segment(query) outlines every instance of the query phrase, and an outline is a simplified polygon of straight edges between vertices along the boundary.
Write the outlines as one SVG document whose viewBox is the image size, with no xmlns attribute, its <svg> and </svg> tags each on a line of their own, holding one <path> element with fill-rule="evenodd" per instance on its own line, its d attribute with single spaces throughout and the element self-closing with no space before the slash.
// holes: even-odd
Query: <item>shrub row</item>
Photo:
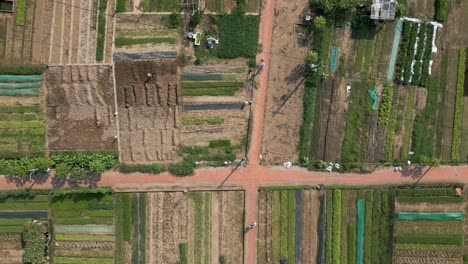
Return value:
<svg viewBox="0 0 468 264">
<path fill-rule="evenodd" d="M 458 67 L 457 78 L 456 94 L 455 109 L 454 120 L 453 133 L 453 137 L 451 153 L 451 158 L 453 162 L 459 162 L 460 158 L 461 133 L 462 116 L 463 108 L 463 103 L 464 83 L 465 79 L 466 57 L 466 49 L 461 49 L 459 55 Z"/>
<path fill-rule="evenodd" d="M 54 191 L 53 193 L 53 197 L 67 196 L 76 195 L 97 195 L 101 196 L 112 193 L 112 188 L 100 187 L 98 188 L 89 188 L 69 189 L 59 189 Z"/>
<path fill-rule="evenodd" d="M 13 160 L 0 160 L 0 175 L 14 176 L 21 178 L 25 178 L 31 174 L 30 170 L 38 169 L 39 170 L 45 170 L 52 167 L 53 163 L 52 161 L 44 157 L 32 158 L 26 157 L 21 159 Z"/>
<path fill-rule="evenodd" d="M 448 11 L 448 0 L 435 0 L 434 3 L 435 15 L 434 17 L 436 21 L 440 22 L 444 22 L 447 17 Z"/>
<path fill-rule="evenodd" d="M 420 86 L 427 87 L 428 83 L 429 73 L 429 63 L 431 58 L 432 50 L 432 45 L 433 29 L 431 24 L 427 24 L 426 27 L 427 28 L 426 33 L 426 42 L 424 43 L 425 47 L 424 53 L 422 58 L 423 62 L 422 60 L 421 76 L 419 84 Z"/>
<path fill-rule="evenodd" d="M 397 191 L 397 196 L 402 197 L 419 197 L 440 196 L 455 196 L 455 190 L 452 188 L 446 188 L 442 189 L 401 189 Z"/>
<path fill-rule="evenodd" d="M 334 190 L 333 193 L 333 263 L 339 264 L 340 262 L 341 246 L 340 247 L 341 235 L 341 190 Z"/>
<path fill-rule="evenodd" d="M 74 155 L 60 154 L 52 154 L 51 157 L 52 160 L 55 164 L 56 172 L 56 176 L 63 178 L 69 177 L 74 180 L 80 180 L 91 174 L 92 175 L 98 175 L 102 174 L 105 170 L 113 167 L 116 162 L 115 156 L 111 155 L 94 154 L 90 155 L 78 154 Z"/>
<path fill-rule="evenodd" d="M 405 57 L 406 63 L 405 61 L 404 73 L 404 77 L 403 84 L 408 84 L 412 73 L 411 72 L 411 66 L 415 55 L 414 53 L 414 49 L 418 32 L 418 24 L 416 24 L 411 27 L 410 39 L 409 37 L 408 45 L 406 50 L 406 54 L 402 54 L 407 57 Z"/>
<path fill-rule="evenodd" d="M 43 263 L 43 259 L 44 253 L 46 246 L 46 239 L 44 233 L 48 231 L 46 226 L 36 224 L 31 221 L 26 223 L 24 227 L 24 231 L 22 234 L 22 241 L 24 244 L 23 262 L 27 263 Z"/>
<path fill-rule="evenodd" d="M 400 44 L 398 58 L 396 66 L 396 80 L 398 83 L 402 83 L 404 79 L 404 70 L 406 66 L 407 62 L 407 54 L 409 47 L 409 40 L 411 36 L 411 32 L 413 25 L 411 22 L 407 21 L 403 21 L 402 31 L 401 42 Z"/>
<path fill-rule="evenodd" d="M 156 44 L 159 43 L 163 43 L 176 44 L 176 40 L 175 38 L 165 37 L 145 38 L 125 38 L 119 37 L 121 38 L 116 38 L 114 42 L 116 46 L 131 45 L 143 44 L 150 43 Z"/>
<path fill-rule="evenodd" d="M 390 123 L 391 117 L 392 106 L 393 96 L 393 87 L 391 83 L 387 83 L 389 84 L 386 84 L 383 90 L 381 97 L 382 97 L 382 101 L 379 107 L 379 111 L 378 124 L 381 125 L 387 125 Z"/>
<path fill-rule="evenodd" d="M 447 235 L 443 236 L 439 235 L 429 236 L 395 236 L 395 242 L 397 243 L 412 244 L 432 244 L 453 245 L 461 245 L 463 242 L 463 235 Z"/>
<path fill-rule="evenodd" d="M 422 64 L 421 62 L 423 58 L 423 50 L 424 52 L 426 42 L 424 42 L 426 35 L 427 26 L 425 23 L 421 23 L 423 24 L 420 24 L 420 28 L 418 36 L 419 39 L 417 48 L 416 52 L 415 61 L 414 69 L 413 67 L 414 72 L 411 83 L 415 85 L 418 85 L 420 81 L 421 75 L 421 68 Z"/>
<path fill-rule="evenodd" d="M 98 18 L 98 24 L 97 28 L 98 34 L 97 38 L 96 51 L 96 61 L 100 62 L 101 61 L 103 60 L 103 56 L 105 44 L 106 30 L 106 14 L 105 14 L 107 7 L 107 0 L 100 0 L 98 9 L 99 13 Z"/>
<path fill-rule="evenodd" d="M 136 172 L 143 173 L 158 174 L 164 171 L 164 167 L 160 164 L 159 163 L 147 164 L 129 164 L 121 163 L 123 164 L 119 164 L 119 170 L 120 172 L 125 174 L 134 173 Z"/>
</svg>

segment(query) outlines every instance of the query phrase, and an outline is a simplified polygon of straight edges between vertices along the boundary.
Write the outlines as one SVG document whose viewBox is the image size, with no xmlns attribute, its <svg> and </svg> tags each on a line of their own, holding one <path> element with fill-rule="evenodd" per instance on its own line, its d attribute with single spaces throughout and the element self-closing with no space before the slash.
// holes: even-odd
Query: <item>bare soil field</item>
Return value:
<svg viewBox="0 0 468 264">
<path fill-rule="evenodd" d="M 233 145 L 239 144 L 244 137 L 245 139 L 247 133 L 250 108 L 251 107 L 247 106 L 241 109 L 207 110 L 183 111 L 182 116 L 185 121 L 181 129 L 181 140 L 185 146 L 203 146 L 208 144 L 210 140 L 221 139 L 230 139 Z M 188 76 L 194 77 L 212 74 L 229 75 L 236 76 L 233 81 L 242 82 L 246 79 L 246 68 L 242 66 L 214 65 L 209 66 L 185 67 L 183 73 Z M 184 104 L 202 104 L 207 103 L 211 104 L 222 103 L 243 103 L 251 98 L 249 93 L 243 88 L 242 88 L 232 96 L 183 96 L 183 100 Z M 211 124 L 207 122 L 200 124 L 188 124 L 189 121 L 206 120 L 213 120 L 217 118 L 220 122 L 216 124 Z"/>
<path fill-rule="evenodd" d="M 219 263 L 222 257 L 226 263 L 242 263 L 243 255 L 243 221 L 244 193 L 240 191 L 221 191 L 217 192 L 199 192 L 195 193 L 171 192 L 161 192 L 147 193 L 147 198 L 146 263 L 177 263 L 181 259 L 179 245 L 184 244 L 186 248 L 186 257 L 187 263 Z"/>
<path fill-rule="evenodd" d="M 22 262 L 23 252 L 21 242 L 21 234 L 5 233 L 0 234 L 0 253 L 2 256 L 2 263 L 15 264 L 20 264 L 24 262 Z"/>
<path fill-rule="evenodd" d="M 407 11 L 409 16 L 414 17 L 425 17 L 429 19 L 431 21 L 434 15 L 434 1 L 430 0 L 410 0 L 408 1 L 407 2 Z"/>
<path fill-rule="evenodd" d="M 9 65 L 31 64 L 32 59 L 33 21 L 37 15 L 35 12 L 35 1 L 31 0 L 27 0 L 26 3 L 24 26 L 17 25 L 16 20 L 15 13 L 0 13 L 0 65 L 4 64 Z"/>
<path fill-rule="evenodd" d="M 179 86 L 178 68 L 175 61 L 163 61 L 149 62 L 145 61 L 135 62 L 122 62 L 116 63 L 115 67 L 120 128 L 121 160 L 127 162 L 171 162 L 177 159 L 177 147 L 180 143 L 180 135 L 179 130 L 181 118 L 180 85 Z M 148 78 L 148 73 L 152 73 L 152 77 Z"/>
<path fill-rule="evenodd" d="M 305 8 L 308 8 L 308 2 L 304 0 L 291 2 L 289 1 L 276 1 L 275 8 L 275 13 L 270 60 L 270 67 L 269 72 L 264 74 L 269 74 L 267 95 L 265 109 L 264 133 L 262 143 L 262 154 L 266 162 L 272 164 L 282 163 L 288 160 L 294 161 L 298 160 L 297 147 L 299 136 L 299 131 L 302 120 L 303 104 L 303 63 L 308 50 L 308 40 L 304 39 L 300 36 L 293 33 L 295 24 L 301 20 Z"/>
<path fill-rule="evenodd" d="M 46 72 L 45 77 L 47 88 L 47 120 L 46 124 L 48 132 L 49 149 L 54 150 L 91 149 L 113 149 L 118 147 L 114 137 L 117 133 L 116 125 L 114 97 L 111 74 L 111 68 L 107 66 L 66 66 L 62 67 L 49 67 Z"/>
<path fill-rule="evenodd" d="M 287 248 L 290 251 L 295 252 L 293 260 L 288 258 L 288 262 L 297 263 L 316 263 L 318 251 L 318 222 L 320 211 L 319 192 L 311 190 L 290 190 L 282 191 L 259 191 L 258 202 L 258 220 L 257 259 L 257 263 L 261 264 L 268 263 L 278 263 L 280 258 L 289 256 L 282 256 L 280 250 L 279 246 Z M 290 231 L 286 231 L 288 237 L 294 237 L 294 249 L 289 248 L 291 240 L 285 241 L 286 237 L 280 236 L 280 232 L 283 233 L 283 230 L 291 230 L 290 225 L 295 226 L 294 230 L 294 234 L 289 234 Z M 295 216 L 290 216 L 291 212 L 295 212 Z M 288 220 L 294 218 L 294 223 Z M 293 204 L 295 208 L 288 207 Z M 288 215 L 285 220 L 284 215 Z M 282 243 L 287 243 L 286 247 Z M 283 200 L 284 196 L 288 199 Z M 282 194 L 286 191 L 286 195 Z M 287 209 L 284 213 L 283 209 Z M 289 200 L 294 198 L 294 201 Z M 289 222 L 282 222 L 286 220 Z"/>
<path fill-rule="evenodd" d="M 50 65 L 85 64 L 96 64 L 97 28 L 97 1 L 87 0 L 73 0 L 65 2 L 49 1 L 37 1 L 37 7 L 42 8 L 41 12 L 45 15 L 34 24 L 34 38 L 38 41 L 44 43 L 41 48 L 37 47 L 34 51 L 34 58 L 36 62 L 46 63 Z M 113 28 L 114 23 L 110 11 L 115 9 L 115 1 L 107 1 L 106 17 L 106 37 L 103 63 L 110 63 L 112 50 Z"/>
</svg>

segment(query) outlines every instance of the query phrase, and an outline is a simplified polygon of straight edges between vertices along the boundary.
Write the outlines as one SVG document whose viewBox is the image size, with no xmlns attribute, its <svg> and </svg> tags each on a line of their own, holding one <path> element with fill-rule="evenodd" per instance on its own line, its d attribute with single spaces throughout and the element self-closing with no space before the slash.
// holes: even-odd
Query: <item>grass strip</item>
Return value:
<svg viewBox="0 0 468 264">
<path fill-rule="evenodd" d="M 25 222 L 18 225 L 14 225 L 0 226 L 0 233 L 22 233 L 24 230 L 24 224 L 27 222 Z"/>
<path fill-rule="evenodd" d="M 202 263 L 202 258 L 203 232 L 203 221 L 202 206 L 203 200 L 202 193 L 198 192 L 194 194 L 195 210 L 196 208 L 195 215 L 195 250 L 196 254 L 195 259 L 195 263 L 200 264 Z"/>
<path fill-rule="evenodd" d="M 116 0 L 116 12 L 118 13 L 122 12 L 126 12 L 126 0 Z"/>
<path fill-rule="evenodd" d="M 184 118 L 182 123 L 184 124 L 182 125 L 193 125 L 210 124 L 223 124 L 224 122 L 224 118 L 206 118 L 196 119 Z"/>
<path fill-rule="evenodd" d="M 182 88 L 185 89 L 205 88 L 222 88 L 235 87 L 239 88 L 244 86 L 244 83 L 240 82 L 230 81 L 226 81 L 228 82 L 182 82 Z"/>
<path fill-rule="evenodd" d="M 3 129 L 9 129 L 28 128 L 43 128 L 44 126 L 44 122 L 42 121 L 24 121 L 20 122 L 0 122 L 0 128 Z"/>
<path fill-rule="evenodd" d="M 23 65 L 21 66 L 0 66 L 0 74 L 22 75 L 34 75 L 41 74 L 45 71 L 45 66 L 41 65 L 39 66 L 27 65 Z M 29 106 L 17 106 L 13 108 L 22 107 L 31 107 Z M 23 2 L 26 0 L 19 0 L 20 2 L 23 1 Z M 12 106 L 3 106 L 6 107 L 14 107 Z"/>
<path fill-rule="evenodd" d="M 25 18 L 26 14 L 25 9 L 26 11 L 26 0 L 19 0 L 17 1 L 16 18 L 16 25 L 19 26 L 24 26 Z"/>
<path fill-rule="evenodd" d="M 405 159 L 407 158 L 407 154 L 409 151 L 410 143 L 412 132 L 413 119 L 414 105 L 416 94 L 416 87 L 413 86 L 409 87 L 408 101 L 406 110 L 405 115 L 405 128 L 403 137 L 402 152 L 402 158 Z"/>
<path fill-rule="evenodd" d="M 96 61 L 100 62 L 103 60 L 103 56 L 105 44 L 106 22 L 106 14 L 105 14 L 107 7 L 107 0 L 100 0 L 99 2 L 99 6 L 98 11 L 99 9 L 98 22 L 97 30 L 98 32 L 97 38 L 96 53 Z"/>
<path fill-rule="evenodd" d="M 395 244 L 395 249 L 399 249 L 416 250 L 438 250 L 443 251 L 456 250 L 460 250 L 460 245 L 452 245 L 434 244 Z"/>
<path fill-rule="evenodd" d="M 372 219 L 373 207 L 373 190 L 368 190 L 370 191 L 366 191 L 365 198 L 365 217 L 364 246 L 364 263 L 372 263 L 371 261 L 372 247 L 372 224 L 373 217 Z"/>
<path fill-rule="evenodd" d="M 341 248 L 340 240 L 341 242 L 341 190 L 334 190 L 333 193 L 333 257 L 332 259 L 334 264 L 339 264 L 340 262 Z"/>
<path fill-rule="evenodd" d="M 116 241 L 115 236 L 111 235 L 104 235 L 84 234 L 55 234 L 55 240 L 60 241 Z"/>
<path fill-rule="evenodd" d="M 281 191 L 280 192 L 280 204 L 281 208 L 280 221 L 280 255 L 281 259 L 287 259 L 288 257 L 288 203 L 288 191 L 283 190 Z"/>
<path fill-rule="evenodd" d="M 366 37 L 367 33 L 367 31 L 363 30 L 359 33 L 360 35 L 360 37 L 358 41 L 358 45 L 356 54 L 356 58 L 354 66 L 354 72 L 357 73 L 361 72 L 362 68 L 362 64 L 364 56 L 366 49 L 367 43 L 368 41 Z"/>
<path fill-rule="evenodd" d="M 347 242 L 347 234 L 348 228 L 347 230 L 348 212 L 348 192 L 350 191 L 342 190 L 341 197 L 341 228 L 340 249 L 341 253 L 340 258 L 340 263 L 346 263 L 349 258 L 347 250 L 348 249 Z"/>
<path fill-rule="evenodd" d="M 42 111 L 41 106 L 39 105 L 28 105 L 26 106 L 0 106 L 0 113 L 41 113 Z M 1 65 L 0 68 L 1 70 Z"/>
<path fill-rule="evenodd" d="M 288 218 L 288 260 L 292 263 L 294 263 L 295 259 L 295 218 L 296 214 L 295 203 L 295 191 L 293 190 L 289 190 L 288 193 L 288 214 L 287 212 Z"/>
<path fill-rule="evenodd" d="M 455 196 L 456 194 L 454 188 L 432 188 L 430 189 L 399 189 L 397 192 L 397 196 L 400 197 L 428 197 L 432 198 L 434 196 Z"/>
<path fill-rule="evenodd" d="M 124 215 L 124 204 L 123 199 L 124 195 L 128 195 L 130 194 L 117 193 L 114 197 L 116 206 L 115 211 L 115 226 L 116 230 L 115 235 L 115 264 L 125 264 L 125 253 L 124 232 L 124 223 L 123 219 Z M 56 251 L 53 253 L 56 255 Z"/>
<path fill-rule="evenodd" d="M 183 89 L 182 92 L 182 96 L 232 96 L 236 94 L 239 90 L 238 88 L 230 88 L 220 89 L 204 88 L 200 88 L 198 89 Z"/>
<path fill-rule="evenodd" d="M 280 191 L 273 191 L 273 204 L 272 202 L 273 208 L 273 220 L 272 227 L 273 225 L 272 231 L 273 237 L 272 241 L 273 251 L 273 257 L 274 263 L 279 263 L 280 259 L 280 230 L 281 224 L 280 215 L 282 214 L 281 210 Z"/>
<path fill-rule="evenodd" d="M 364 72 L 366 76 L 368 76 L 370 69 L 370 67 L 373 56 L 374 40 L 375 40 L 376 30 L 374 26 L 368 33 L 367 38 L 367 42 L 365 54 L 364 65 Z"/>
<path fill-rule="evenodd" d="M 139 216 L 139 231 L 140 239 L 139 243 L 140 251 L 140 258 L 139 256 L 140 263 L 145 263 L 146 259 L 146 193 L 141 193 L 139 196 L 139 212 L 138 210 Z"/>
<path fill-rule="evenodd" d="M 466 55 L 466 50 L 461 48 L 459 55 L 457 78 L 456 94 L 455 103 L 455 109 L 453 131 L 453 138 L 451 152 L 451 156 L 452 162 L 458 163 L 461 160 L 465 160 L 467 157 L 460 157 L 461 133 L 462 120 L 464 87 L 465 79 Z"/>
<path fill-rule="evenodd" d="M 123 239 L 128 242 L 131 242 L 131 232 L 132 224 L 131 219 L 132 221 L 132 207 L 131 198 L 130 194 L 126 193 L 122 195 L 123 197 L 123 213 L 122 217 L 123 233 Z"/>
<path fill-rule="evenodd" d="M 54 257 L 53 259 L 53 263 L 56 264 L 114 264 L 114 259 L 112 258 L 87 258 L 67 257 Z"/>
<path fill-rule="evenodd" d="M 232 81 L 236 80 L 237 76 L 238 75 L 232 74 L 183 74 L 181 77 L 183 82 L 184 81 Z"/>
<path fill-rule="evenodd" d="M 179 246 L 179 264 L 187 264 L 187 252 L 186 243 L 180 243 Z"/>
<path fill-rule="evenodd" d="M 347 244 L 348 248 L 347 247 L 348 253 L 348 264 L 355 264 L 356 262 L 356 226 L 351 224 L 349 225 L 348 226 L 348 240 Z"/>
<path fill-rule="evenodd" d="M 399 203 L 432 203 L 436 204 L 449 203 L 461 203 L 464 201 L 464 197 L 453 196 L 449 196 L 451 197 L 399 197 L 398 200 Z"/>
<path fill-rule="evenodd" d="M 113 223 L 113 218 L 103 218 L 105 217 L 97 218 L 86 218 L 82 217 L 80 218 L 55 218 L 54 222 L 56 223 L 54 224 L 67 225 L 82 225 L 99 224 L 112 225 Z"/>
<path fill-rule="evenodd" d="M 116 46 L 130 45 L 145 44 L 150 43 L 154 44 L 163 43 L 176 44 L 176 40 L 175 38 L 163 37 L 157 37 L 155 38 L 116 38 L 114 42 Z"/>
<path fill-rule="evenodd" d="M 455 245 L 460 245 L 463 243 L 464 239 L 462 235 L 439 235 L 429 236 L 431 235 L 425 236 L 416 235 L 412 236 L 406 235 L 404 236 L 395 236 L 395 242 L 397 243 L 410 244 L 432 244 Z"/>
<path fill-rule="evenodd" d="M 33 219 L 27 218 L 8 218 L 4 219 L 0 219 L 0 226 L 10 226 L 17 225 L 19 224 L 28 222 L 32 220 Z"/>
<path fill-rule="evenodd" d="M 42 203 L 36 202 L 38 203 L 32 203 L 28 201 L 27 201 L 22 202 L 4 203 L 0 203 L 0 210 L 46 210 L 50 209 L 48 203 Z"/>
<path fill-rule="evenodd" d="M 210 200 L 210 193 L 206 192 L 204 196 L 204 232 L 204 251 L 203 249 L 204 255 L 204 262 L 205 264 L 209 264 L 210 262 L 210 230 Z"/>
<path fill-rule="evenodd" d="M 132 250 L 131 257 L 131 263 L 134 264 L 138 264 L 139 262 L 139 236 L 138 227 L 140 223 L 139 224 L 138 203 L 138 194 L 133 194 L 131 195 L 131 199 L 132 217 L 132 241 L 131 246 Z"/>
<path fill-rule="evenodd" d="M 333 257 L 332 252 L 333 244 L 332 246 L 333 236 L 332 238 L 333 232 L 333 195 L 332 197 L 333 192 L 331 191 L 327 191 L 326 194 L 325 198 L 326 210 L 326 221 L 325 240 L 326 238 L 325 247 L 325 263 L 332 263 L 332 259 Z"/>
</svg>

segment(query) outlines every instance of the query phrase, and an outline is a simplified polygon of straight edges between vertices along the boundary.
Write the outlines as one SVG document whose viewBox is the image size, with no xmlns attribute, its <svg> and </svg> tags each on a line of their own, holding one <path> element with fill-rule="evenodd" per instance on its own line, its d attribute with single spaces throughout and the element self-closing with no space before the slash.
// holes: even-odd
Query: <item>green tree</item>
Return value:
<svg viewBox="0 0 468 264">
<path fill-rule="evenodd" d="M 99 160 L 92 160 L 89 165 L 89 169 L 92 173 L 97 174 L 101 174 L 105 171 L 106 167 L 104 163 Z"/>
<path fill-rule="evenodd" d="M 317 16 L 314 18 L 313 25 L 315 29 L 315 30 L 319 31 L 323 31 L 326 27 L 326 25 L 327 21 L 325 17 L 321 16 Z"/>
<path fill-rule="evenodd" d="M 69 168 L 66 163 L 60 163 L 56 165 L 55 170 L 55 174 L 57 177 L 64 178 L 68 177 L 69 172 Z"/>
<path fill-rule="evenodd" d="M 306 59 L 306 63 L 309 65 L 310 64 L 316 64 L 318 62 L 319 58 L 318 53 L 314 51 L 309 51 Z"/>
</svg>

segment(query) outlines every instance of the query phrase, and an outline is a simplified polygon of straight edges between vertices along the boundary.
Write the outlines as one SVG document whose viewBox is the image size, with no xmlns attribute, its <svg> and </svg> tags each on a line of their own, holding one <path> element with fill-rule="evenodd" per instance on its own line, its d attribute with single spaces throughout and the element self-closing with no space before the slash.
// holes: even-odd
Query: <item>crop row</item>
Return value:
<svg viewBox="0 0 468 264">
<path fill-rule="evenodd" d="M 72 258 L 70 257 L 81 258 L 113 258 L 115 254 L 113 249 L 105 249 L 101 248 L 97 249 L 83 249 L 79 250 L 75 249 L 55 248 L 53 253 L 54 257 L 65 257 Z"/>
<path fill-rule="evenodd" d="M 210 259 L 210 253 L 209 255 L 210 249 L 210 207 L 211 203 L 210 196 L 211 196 L 209 192 L 204 193 L 204 245 L 203 243 L 204 249 L 204 263 L 209 263 Z"/>
<path fill-rule="evenodd" d="M 32 66 L 0 66 L 0 74 L 24 75 L 32 75 L 41 74 L 45 71 L 45 66 L 34 66 L 30 65 Z M 24 0 L 19 0 L 22 1 L 26 1 Z"/>
<path fill-rule="evenodd" d="M 16 18 L 16 25 L 19 26 L 24 26 L 25 19 L 26 15 L 26 0 L 19 0 L 17 1 Z"/>
<path fill-rule="evenodd" d="M 459 227 L 439 227 L 441 228 L 431 227 L 418 226 L 406 227 L 398 226 L 398 220 L 396 223 L 395 234 L 398 235 L 457 235 L 461 233 L 462 231 L 463 230 Z"/>
<path fill-rule="evenodd" d="M 400 197 L 422 197 L 443 196 L 455 196 L 455 190 L 452 188 L 445 188 L 441 189 L 399 189 L 397 192 L 397 196 Z"/>
<path fill-rule="evenodd" d="M 247 57 L 245 58 L 255 57 L 257 50 L 257 45 L 259 25 L 259 17 L 257 16 L 245 15 L 241 10 L 237 9 L 230 13 L 232 14 L 219 16 L 219 36 L 220 44 L 217 48 L 217 56 L 221 58 L 226 58 Z"/>
<path fill-rule="evenodd" d="M 416 235 L 408 236 L 410 235 L 406 235 L 404 236 L 395 236 L 395 242 L 397 243 L 414 244 L 432 244 L 455 245 L 461 245 L 463 242 L 463 236 L 461 235 L 426 235 L 428 236 L 420 235 Z"/>
<path fill-rule="evenodd" d="M 402 41 L 400 45 L 399 59 L 397 65 L 397 73 L 396 78 L 399 83 L 407 84 L 410 83 L 415 85 L 426 86 L 429 72 L 429 62 L 432 50 L 432 37 L 433 33 L 431 25 L 424 23 L 416 24 L 409 21 L 404 21 L 403 24 Z"/>
<path fill-rule="evenodd" d="M 208 118 L 194 119 L 184 118 L 182 122 L 184 126 L 185 125 L 193 125 L 212 124 L 223 124 L 225 120 L 223 119 L 225 118 Z"/>
<path fill-rule="evenodd" d="M 53 260 L 55 264 L 114 264 L 114 259 L 112 258 L 88 258 L 68 257 L 54 257 Z"/>
<path fill-rule="evenodd" d="M 203 221 L 202 206 L 203 200 L 202 193 L 198 192 L 194 194 L 195 210 L 195 252 L 200 252 L 200 253 L 196 255 L 195 263 L 201 263 L 202 261 L 201 256 L 203 241 Z"/>
<path fill-rule="evenodd" d="M 453 162 L 458 162 L 460 159 L 461 132 L 462 117 L 463 105 L 463 98 L 465 77 L 466 59 L 466 49 L 461 49 L 459 55 L 458 68 L 457 77 L 456 96 L 455 107 L 454 120 L 453 133 L 453 137 L 451 153 L 451 158 Z"/>
<path fill-rule="evenodd" d="M 66 225 L 79 225 L 100 224 L 105 224 L 112 225 L 113 223 L 113 218 L 105 217 L 96 217 L 92 218 L 86 217 L 82 217 L 80 218 L 55 218 L 54 222 L 57 224 Z"/>
<path fill-rule="evenodd" d="M 105 41 L 106 22 L 106 18 L 107 0 L 99 0 L 99 4 L 98 11 L 99 11 L 98 18 L 98 22 L 97 29 L 98 33 L 97 37 L 96 54 L 96 61 L 102 61 L 103 57 Z"/>
<path fill-rule="evenodd" d="M 399 203 L 461 203 L 465 200 L 464 199 L 463 197 L 454 196 L 451 196 L 447 197 L 399 197 L 398 200 Z"/>
<path fill-rule="evenodd" d="M 230 81 L 227 81 L 223 82 L 182 82 L 182 88 L 185 89 L 204 88 L 223 88 L 236 87 L 238 88 L 243 87 L 244 84 L 241 82 Z"/>
<path fill-rule="evenodd" d="M 449 227 L 450 228 L 457 228 L 459 229 L 463 227 L 463 222 L 461 221 L 451 220 L 443 221 L 421 220 L 400 220 L 396 221 L 396 228 L 402 228 L 400 229 L 409 228 L 413 228 L 418 227 L 418 228 L 441 229 Z"/>
<path fill-rule="evenodd" d="M 387 125 L 390 123 L 392 106 L 393 98 L 393 88 L 392 84 L 388 83 L 390 84 L 386 84 L 383 90 L 381 97 L 382 97 L 382 101 L 379 107 L 379 111 L 378 124 L 381 125 Z"/>
<path fill-rule="evenodd" d="M 183 89 L 182 92 L 182 96 L 232 96 L 236 94 L 239 90 L 238 88 L 223 88 L 219 89 L 207 88 L 199 88 L 197 89 Z"/>
<path fill-rule="evenodd" d="M 116 38 L 115 41 L 115 45 L 117 46 L 130 45 L 145 44 L 150 43 L 154 44 L 163 43 L 175 44 L 176 43 L 176 39 L 175 38 L 167 37 L 156 37 L 154 38 Z"/>
<path fill-rule="evenodd" d="M 55 240 L 60 241 L 115 241 L 115 236 L 111 235 L 106 235 L 86 234 L 56 234 L 55 236 Z"/>
<path fill-rule="evenodd" d="M 327 193 L 326 198 L 325 203 L 326 201 L 326 220 L 325 239 L 326 237 L 325 246 L 325 263 L 332 263 L 332 257 L 333 259 L 332 251 L 333 247 L 332 243 L 333 227 L 332 222 L 333 224 L 333 199 L 331 191 Z"/>
<path fill-rule="evenodd" d="M 339 264 L 340 262 L 341 247 L 340 243 L 341 239 L 341 190 L 334 190 L 333 193 L 333 247 L 333 263 Z"/>
<path fill-rule="evenodd" d="M 76 210 L 66 210 L 54 211 L 53 215 L 60 218 L 67 217 L 113 217 L 114 215 L 114 211 L 112 210 L 78 210 L 74 209 Z"/>
<path fill-rule="evenodd" d="M 183 74 L 182 76 L 181 74 L 182 81 L 229 81 L 233 81 L 237 78 L 235 74 Z"/>
<path fill-rule="evenodd" d="M 392 160 L 393 156 L 393 143 L 394 139 L 397 120 L 398 111 L 397 108 L 397 102 L 395 101 L 392 106 L 391 108 L 391 112 L 389 117 L 389 121 L 386 128 L 386 132 L 384 150 L 384 160 L 385 162 L 389 162 Z"/>
<path fill-rule="evenodd" d="M 280 218 L 280 254 L 281 258 L 287 258 L 288 256 L 288 242 L 287 244 L 288 238 L 288 214 L 284 212 L 288 212 L 288 191 L 284 190 L 283 190 L 281 191 L 280 192 L 280 209 L 281 213 Z"/>
</svg>

